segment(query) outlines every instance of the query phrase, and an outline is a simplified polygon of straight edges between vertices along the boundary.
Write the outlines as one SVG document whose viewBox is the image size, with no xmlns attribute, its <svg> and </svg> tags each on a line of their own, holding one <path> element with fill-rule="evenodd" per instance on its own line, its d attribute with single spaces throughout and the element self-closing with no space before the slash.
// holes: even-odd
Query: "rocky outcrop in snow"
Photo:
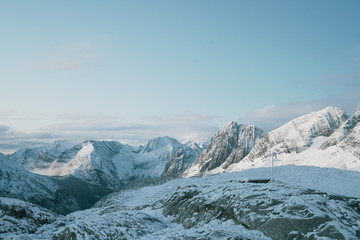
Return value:
<svg viewBox="0 0 360 240">
<path fill-rule="evenodd" d="M 3 205 L 8 209 L 16 209 L 16 212 L 0 212 L 0 231 L 4 225 L 7 232 L 0 232 L 0 238 L 10 238 L 15 236 L 27 239 L 59 239 L 63 240 L 78 239 L 249 239 L 356 239 L 360 239 L 360 224 L 359 199 L 355 197 L 335 195 L 320 189 L 312 183 L 311 179 L 316 179 L 321 176 L 320 186 L 329 186 L 328 182 L 337 182 L 342 181 L 347 187 L 349 192 L 358 194 L 359 173 L 339 170 L 310 167 L 287 166 L 280 169 L 283 175 L 280 182 L 264 184 L 248 183 L 245 178 L 258 176 L 267 169 L 254 169 L 249 171 L 197 178 L 177 179 L 161 185 L 147 187 L 135 190 L 125 190 L 110 195 L 98 202 L 94 208 L 75 212 L 65 216 L 56 216 L 43 210 L 34 207 L 35 214 L 27 213 L 28 206 L 23 203 L 14 202 L 10 204 L 4 203 L 0 197 L 0 209 Z M 43 224 L 36 223 L 38 228 L 32 231 L 32 215 L 44 220 Z M 12 232 L 7 227 L 8 219 L 20 227 Z M 335 193 L 343 192 L 344 187 L 341 184 L 334 188 Z"/>
<path fill-rule="evenodd" d="M 351 130 L 344 140 L 343 140 L 339 146 L 342 149 L 347 152 L 351 152 L 360 162 L 360 120 Z M 360 113 L 360 111 L 359 111 L 356 113 Z"/>
<path fill-rule="evenodd" d="M 321 145 L 320 149 L 324 150 L 329 147 L 332 146 L 336 145 L 341 142 L 348 137 L 349 134 L 352 134 L 353 130 L 359 125 L 360 121 L 360 109 L 357 111 L 344 122 L 328 139 Z"/>
<path fill-rule="evenodd" d="M 203 147 L 192 141 L 189 142 L 183 145 L 185 146 L 179 148 L 175 153 L 171 155 L 170 160 L 166 166 L 164 172 L 164 177 L 167 179 L 171 179 L 181 177 L 185 170 L 191 166 L 199 155 L 203 150 Z"/>
<path fill-rule="evenodd" d="M 183 144 L 172 138 L 168 137 L 160 137 L 149 140 L 145 146 L 141 148 L 139 153 L 135 154 L 134 161 L 135 162 L 133 171 L 138 178 L 152 178 L 166 180 L 172 179 L 181 176 L 185 170 L 192 164 L 203 149 L 201 145 L 191 141 Z"/>
<path fill-rule="evenodd" d="M 35 233 L 39 227 L 48 224 L 55 222 L 57 215 L 47 209 L 45 209 L 34 204 L 28 203 L 17 199 L 7 198 L 0 197 L 0 239 L 12 236 L 17 236 L 22 234 L 27 235 Z"/>
<path fill-rule="evenodd" d="M 235 122 L 230 122 L 213 137 L 210 142 L 206 150 L 201 153 L 191 167 L 185 171 L 183 176 L 187 177 L 199 175 L 203 172 L 205 172 L 221 166 L 227 167 L 229 165 L 238 162 L 244 158 L 251 150 L 255 144 L 264 134 L 262 130 L 256 127 L 251 125 L 247 125 L 239 124 Z"/>
</svg>

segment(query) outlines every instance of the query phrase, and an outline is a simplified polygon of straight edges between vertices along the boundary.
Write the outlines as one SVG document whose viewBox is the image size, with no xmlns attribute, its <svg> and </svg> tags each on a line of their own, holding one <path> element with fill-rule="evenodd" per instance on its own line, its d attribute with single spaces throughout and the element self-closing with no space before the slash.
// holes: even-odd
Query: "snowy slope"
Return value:
<svg viewBox="0 0 360 240">
<path fill-rule="evenodd" d="M 329 137 L 320 135 L 314 138 L 308 138 L 311 142 L 310 146 L 299 152 L 295 151 L 281 151 L 281 143 L 274 147 L 270 148 L 265 148 L 269 152 L 274 151 L 278 151 L 278 158 L 275 162 L 275 166 L 284 165 L 303 165 L 323 167 L 332 167 L 347 170 L 360 171 L 360 130 L 359 115 L 360 111 L 357 112 L 337 128 Z M 271 158 L 265 154 L 257 158 L 250 160 L 246 158 L 242 161 L 227 168 L 226 171 L 239 171 L 250 168 L 265 167 L 271 167 Z M 223 171 L 222 169 L 217 169 L 214 171 L 207 174 L 212 174 Z M 255 155 L 259 152 L 255 152 Z"/>
<path fill-rule="evenodd" d="M 28 172 L 0 154 L 0 197 L 6 197 L 15 198 L 34 203 L 43 205 L 45 207 L 61 212 L 68 210 L 72 211 L 80 208 L 78 204 L 72 199 L 65 195 L 60 189 L 57 183 L 53 180 L 45 176 L 38 175 Z"/>
<path fill-rule="evenodd" d="M 324 150 L 318 148 L 324 141 L 327 138 L 320 137 L 314 139 L 314 144 L 310 147 L 303 151 L 299 153 L 284 153 L 278 154 L 278 158 L 274 162 L 274 166 L 296 165 L 303 166 L 308 166 L 327 167 L 356 171 L 360 172 L 360 158 L 355 156 L 352 151 L 343 150 L 340 146 L 333 146 L 328 148 Z M 258 158 L 252 161 L 242 161 L 229 167 L 224 171 L 240 171 L 251 168 L 267 167 L 271 167 L 271 156 L 266 158 Z M 212 171 L 214 172 L 209 172 L 206 174 L 213 174 L 218 172 Z M 223 169 L 215 169 L 218 170 L 223 171 Z"/>
<path fill-rule="evenodd" d="M 336 145 L 344 140 L 353 130 L 360 122 L 360 109 L 357 111 L 344 122 L 328 139 L 321 145 L 321 149 L 325 149 L 331 146 L 332 146 Z"/>
<path fill-rule="evenodd" d="M 294 164 L 299 165 L 307 165 L 327 167 L 339 167 L 339 163 L 333 164 L 329 159 L 330 151 L 325 152 L 321 152 L 317 150 L 329 136 L 333 133 L 347 120 L 347 116 L 341 109 L 334 107 L 328 107 L 320 111 L 315 112 L 299 117 L 268 133 L 258 141 L 250 152 L 241 162 L 225 166 L 224 165 L 206 173 L 211 174 L 226 171 L 239 171 L 250 168 L 256 167 L 271 166 L 271 153 L 276 151 L 280 159 L 279 164 L 282 165 Z M 341 159 L 336 159 L 335 162 L 337 162 Z M 346 152 L 343 156 L 347 156 Z M 341 169 L 348 169 L 341 167 Z"/>
<path fill-rule="evenodd" d="M 215 134 L 215 135 L 211 140 L 206 150 L 201 153 L 191 167 L 187 169 L 184 173 L 184 177 L 196 176 L 204 172 L 214 169 L 222 165 L 226 167 L 231 164 L 238 162 L 244 158 L 252 149 L 255 144 L 264 134 L 262 130 L 256 127 L 251 125 L 247 125 L 239 124 L 235 122 L 229 122 L 225 127 Z"/>
<path fill-rule="evenodd" d="M 9 155 L 8 158 L 13 161 L 20 165 L 29 171 L 47 169 L 59 156 L 62 152 L 69 148 L 73 147 L 73 144 L 65 140 L 56 141 L 52 144 L 48 146 L 35 148 L 31 149 L 22 149 L 14 153 Z"/>
<path fill-rule="evenodd" d="M 168 137 L 160 137 L 149 140 L 147 144 L 138 148 L 112 141 L 99 141 L 87 140 L 70 148 L 66 147 L 53 149 L 53 147 L 23 150 L 18 151 L 10 156 L 13 161 L 23 164 L 24 167 L 35 173 L 51 176 L 66 176 L 71 175 L 92 184 L 98 184 L 112 191 L 131 181 L 143 179 L 143 181 L 163 181 L 181 176 L 187 167 L 191 165 L 203 149 L 202 147 L 194 142 L 190 142 L 183 144 L 172 138 Z M 52 156 L 50 160 L 43 158 L 44 154 L 47 156 Z"/>
<path fill-rule="evenodd" d="M 343 150 L 347 152 L 351 152 L 360 162 L 360 122 L 357 123 L 357 124 L 351 131 L 348 135 L 339 145 L 339 147 Z"/>
<path fill-rule="evenodd" d="M 69 177 L 57 178 L 53 178 L 46 176 L 38 175 L 27 171 L 10 160 L 6 159 L 4 155 L 0 154 L 0 197 L 14 198 L 37 204 L 49 209 L 55 212 L 63 214 L 90 207 L 97 201 L 108 193 L 106 190 L 100 187 L 91 185 L 78 179 Z"/>
<path fill-rule="evenodd" d="M 147 144 L 138 148 L 127 145 L 123 145 L 117 142 L 103 142 L 92 141 L 85 143 L 76 155 L 62 166 L 62 170 L 67 169 L 66 174 L 71 174 L 86 181 L 99 184 L 106 187 L 108 189 L 113 190 L 124 184 L 134 180 L 147 179 L 145 181 L 170 179 L 181 175 L 187 166 L 193 162 L 202 149 L 200 146 L 194 143 L 182 144 L 173 138 L 167 137 L 159 137 L 154 139 L 149 140 Z"/>
<path fill-rule="evenodd" d="M 75 146 L 66 153 L 61 155 L 52 168 L 54 174 L 56 169 L 60 171 L 55 175 L 66 175 L 70 174 L 81 179 L 93 184 L 98 184 L 103 186 L 108 189 L 113 189 L 121 183 L 121 181 L 118 176 L 114 163 L 112 161 L 112 157 L 122 151 L 128 151 L 130 147 L 114 141 L 91 141 L 87 140 L 82 143 Z"/>
<path fill-rule="evenodd" d="M 313 144 L 313 139 L 322 136 L 330 136 L 342 123 L 346 121 L 347 117 L 344 111 L 335 107 L 327 107 L 325 109 L 302 116 L 291 121 L 267 134 L 260 140 L 257 143 L 249 154 L 244 160 L 253 160 L 262 157 L 262 158 L 270 156 L 272 152 L 283 153 L 298 153 L 303 151 Z"/>
<path fill-rule="evenodd" d="M 115 193 L 103 199 L 93 208 L 82 211 L 75 212 L 63 217 L 59 217 L 54 221 L 51 215 L 47 215 L 50 220 L 39 227 L 35 233 L 29 233 L 26 225 L 15 234 L 19 237 L 28 237 L 28 239 L 360 239 L 360 218 L 359 201 L 360 193 L 358 187 L 360 183 L 360 173 L 333 169 L 309 167 L 288 166 L 276 168 L 276 179 L 275 183 L 261 184 L 246 182 L 248 178 L 265 177 L 269 169 L 263 168 L 234 173 L 226 173 L 209 177 L 178 179 L 160 185 L 142 188 L 137 190 L 128 190 Z M 0 233 L 0 237 L 12 237 L 14 233 Z M 2 213 L 0 221 L 9 216 L 8 212 Z M 11 218 L 19 225 L 20 219 Z M 350 196 L 342 196 L 338 194 L 350 193 Z M 22 231 L 23 235 L 18 234 Z"/>
<path fill-rule="evenodd" d="M 36 232 L 38 228 L 45 224 L 49 224 L 55 222 L 57 215 L 46 209 L 38 206 L 34 204 L 28 203 L 17 199 L 7 198 L 0 197 L 0 239 L 14 237 L 23 234 L 31 234 Z"/>
<path fill-rule="evenodd" d="M 119 177 L 126 176 L 131 179 L 153 179 L 166 180 L 178 177 L 182 175 L 186 168 L 192 164 L 203 149 L 201 146 L 194 142 L 189 142 L 182 144 L 173 138 L 167 137 L 160 137 L 149 140 L 147 144 L 139 148 L 138 151 L 133 153 L 125 152 L 120 153 L 112 159 L 118 170 Z"/>
<path fill-rule="evenodd" d="M 337 147 L 340 148 L 338 151 L 342 150 L 345 152 L 350 153 L 358 159 L 360 160 L 360 108 L 330 136 L 321 146 L 320 148 L 324 150 L 329 148 L 333 149 Z"/>
<path fill-rule="evenodd" d="M 179 148 L 175 153 L 171 155 L 170 160 L 165 167 L 164 174 L 166 179 L 171 179 L 179 177 L 181 177 L 186 169 L 188 169 L 194 162 L 199 155 L 204 149 L 203 146 L 201 146 L 195 142 L 194 141 L 190 141 L 186 143 L 185 143 L 183 147 Z"/>
</svg>

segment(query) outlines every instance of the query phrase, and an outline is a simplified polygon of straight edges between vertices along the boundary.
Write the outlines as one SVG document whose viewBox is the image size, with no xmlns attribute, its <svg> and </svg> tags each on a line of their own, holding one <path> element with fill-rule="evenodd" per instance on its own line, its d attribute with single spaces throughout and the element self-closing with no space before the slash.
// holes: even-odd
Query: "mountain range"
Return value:
<svg viewBox="0 0 360 240">
<path fill-rule="evenodd" d="M 0 197 L 3 197 L 2 209 L 8 209 L 11 197 L 22 201 L 17 202 L 21 209 L 28 209 L 27 204 L 36 204 L 46 208 L 39 212 L 50 210 L 55 213 L 43 213 L 49 217 L 49 224 L 60 220 L 56 213 L 61 215 L 88 208 L 100 199 L 102 203 L 97 204 L 99 211 L 113 207 L 122 209 L 121 214 L 135 214 L 134 212 L 128 213 L 130 207 L 119 206 L 105 199 L 112 199 L 117 203 L 121 197 L 120 193 L 129 189 L 137 189 L 148 185 L 161 184 L 177 178 L 184 178 L 202 176 L 202 179 L 214 174 L 243 171 L 247 169 L 267 167 L 271 166 L 271 154 L 276 151 L 278 158 L 275 162 L 275 166 L 286 165 L 304 165 L 356 171 L 360 172 L 360 109 L 350 116 L 337 107 L 328 107 L 319 111 L 304 115 L 290 121 L 282 126 L 267 133 L 256 126 L 230 122 L 213 136 L 207 146 L 193 142 L 181 143 L 171 137 L 160 137 L 149 140 L 147 144 L 136 147 L 113 141 L 102 141 L 86 140 L 78 144 L 73 144 L 67 141 L 57 141 L 48 146 L 30 149 L 23 149 L 9 155 L 0 154 Z M 185 229 L 198 228 L 198 221 L 193 225 L 189 216 L 180 216 L 180 208 L 185 206 L 179 205 L 176 199 L 191 193 L 183 192 L 168 198 L 164 194 L 158 204 L 152 209 L 157 209 L 167 216 L 175 216 L 174 221 L 182 224 Z M 252 239 L 255 235 L 260 239 L 270 236 L 280 239 L 286 235 L 277 238 L 276 234 L 251 225 L 248 221 L 235 218 L 230 218 L 237 224 L 244 223 L 245 228 L 259 230 L 259 232 L 249 232 L 244 235 Z M 62 228 L 62 232 L 52 235 L 52 239 L 60 239 L 71 232 L 76 235 L 86 230 L 75 230 L 71 228 Z M 133 220 L 148 222 L 145 212 L 136 212 L 140 217 Z M 128 229 L 122 233 L 131 238 L 137 238 L 144 235 L 130 234 Z M 164 220 L 153 219 L 160 222 L 151 227 L 163 229 Z M 2 221 L 8 217 L 14 218 L 13 213 L 3 211 Z M 318 236 L 331 236 L 323 231 L 317 231 Z M 51 235 L 48 231 L 43 231 L 44 240 Z M 11 230 L 0 230 L 0 238 L 3 231 L 11 236 Z M 353 208 L 355 219 L 360 212 Z M 349 232 L 351 236 L 360 235 L 360 231 L 353 233 Z M 225 219 L 210 218 L 209 222 Z M 299 232 L 301 237 L 309 229 Z M 195 192 L 204 190 L 195 187 Z M 96 210 L 87 210 L 90 215 Z M 351 203 L 346 200 L 348 209 Z M 113 191 L 109 198 L 105 196 Z M 75 218 L 84 214 L 80 212 Z M 136 208 L 143 208 L 140 204 Z M 41 239 L 39 234 L 35 237 Z M 214 211 L 214 215 L 220 212 Z"/>
<path fill-rule="evenodd" d="M 271 153 L 276 152 L 279 159 L 275 163 L 279 165 L 308 165 L 324 167 L 332 167 L 344 169 L 360 171 L 359 145 L 360 137 L 359 133 L 360 123 L 359 119 L 360 109 L 349 118 L 342 109 L 334 107 L 327 107 L 327 108 L 297 118 L 292 120 L 280 127 L 258 138 L 252 148 L 246 156 L 239 157 L 231 164 L 223 158 L 223 163 L 216 168 L 209 170 L 201 171 L 204 164 L 199 157 L 189 169 L 185 172 L 184 177 L 194 176 L 224 172 L 240 171 L 246 169 L 256 167 L 269 167 L 271 164 Z M 211 145 L 214 153 L 222 150 L 222 141 L 216 139 L 227 139 L 226 134 L 227 130 L 223 129 L 216 134 L 223 136 L 213 138 L 209 145 Z M 224 129 L 231 129 L 228 124 Z"/>
</svg>

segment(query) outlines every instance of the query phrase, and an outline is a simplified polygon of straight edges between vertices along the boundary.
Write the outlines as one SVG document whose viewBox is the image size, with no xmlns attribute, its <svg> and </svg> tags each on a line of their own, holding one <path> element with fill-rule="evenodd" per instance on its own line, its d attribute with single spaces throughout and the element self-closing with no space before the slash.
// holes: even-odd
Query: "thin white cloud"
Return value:
<svg viewBox="0 0 360 240">
<path fill-rule="evenodd" d="M 205 142 L 221 127 L 214 121 L 212 121 L 218 117 L 210 116 L 205 116 L 193 115 L 178 115 L 180 116 L 166 118 L 154 117 L 147 117 L 146 120 L 140 123 L 132 122 L 134 123 L 123 122 L 113 118 L 101 118 L 103 117 L 82 118 L 78 117 L 71 121 L 64 122 L 60 124 L 48 126 L 38 130 L 40 131 L 47 132 L 51 132 L 64 138 L 81 138 L 117 140 L 126 143 L 136 145 L 145 143 L 149 139 L 160 136 L 168 136 L 173 137 L 183 142 L 190 140 L 193 140 L 199 142 Z"/>
<path fill-rule="evenodd" d="M 244 121 L 249 124 L 253 124 L 265 130 L 266 131 L 270 131 L 299 116 L 318 110 L 322 107 L 317 103 L 308 102 L 310 103 L 295 103 L 287 105 L 281 106 L 273 105 L 269 105 L 265 107 L 248 113 L 239 120 Z"/>
<path fill-rule="evenodd" d="M 8 126 L 2 125 L 0 127 L 0 152 L 5 153 L 10 153 L 22 148 L 42 146 L 55 140 L 57 138 L 50 133 L 40 132 L 28 132 L 16 131 Z"/>
<path fill-rule="evenodd" d="M 77 116 L 69 121 L 65 121 L 61 123 L 48 126 L 29 132 L 24 132 L 16 131 L 7 126 L 0 126 L 0 152 L 10 153 L 21 148 L 30 148 L 49 144 L 58 139 L 65 139 L 75 143 L 80 142 L 85 139 L 104 140 L 114 140 L 119 141 L 125 144 L 136 145 L 145 144 L 149 139 L 161 136 L 170 136 L 182 142 L 193 140 L 200 143 L 208 141 L 215 132 L 219 130 L 220 126 L 212 120 L 217 118 L 213 116 L 200 116 L 181 115 L 174 117 L 164 118 L 160 121 L 148 121 L 145 123 L 130 123 L 122 122 L 112 117 L 93 116 L 90 118 Z"/>
<path fill-rule="evenodd" d="M 10 131 L 12 129 L 10 127 L 6 126 L 2 125 L 4 126 L 0 126 L 0 133 L 5 133 Z"/>
<path fill-rule="evenodd" d="M 270 131 L 278 127 L 295 118 L 305 114 L 320 110 L 328 106 L 334 106 L 338 107 L 342 109 L 349 115 L 353 114 L 356 110 L 360 109 L 360 89 L 355 88 L 350 91 L 344 92 L 340 94 L 328 96 L 325 98 L 304 102 L 296 102 L 291 104 L 283 105 L 269 105 L 257 110 L 249 112 L 240 118 L 240 122 L 257 125 L 258 127 L 262 128 L 266 131 Z"/>
</svg>

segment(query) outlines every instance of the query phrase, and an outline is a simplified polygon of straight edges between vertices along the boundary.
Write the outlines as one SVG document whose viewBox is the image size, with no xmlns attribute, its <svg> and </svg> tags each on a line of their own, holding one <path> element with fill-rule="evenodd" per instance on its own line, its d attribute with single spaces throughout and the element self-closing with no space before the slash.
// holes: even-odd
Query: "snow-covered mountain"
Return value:
<svg viewBox="0 0 360 240">
<path fill-rule="evenodd" d="M 182 144 L 173 138 L 167 137 L 160 137 L 149 140 L 147 144 L 139 147 L 136 151 L 127 151 L 121 152 L 112 158 L 112 160 L 116 167 L 119 177 L 126 183 L 136 183 L 140 185 L 163 182 L 173 178 L 180 177 L 188 166 L 192 164 L 203 149 L 203 147 L 194 142 L 189 142 Z"/>
<path fill-rule="evenodd" d="M 321 146 L 320 148 L 323 149 L 325 149 L 331 146 L 337 145 L 337 144 L 345 139 L 352 130 L 360 121 L 360 110 L 359 110 L 356 112 L 345 121 Z"/>
<path fill-rule="evenodd" d="M 338 145 L 340 143 L 343 148 L 351 151 L 360 148 L 360 145 L 358 144 L 360 140 L 359 127 L 360 129 L 360 109 L 357 111 L 344 122 L 332 135 L 321 145 L 320 149 L 324 150 L 332 146 Z M 347 148 L 346 145 L 349 145 L 350 149 Z"/>
<path fill-rule="evenodd" d="M 49 210 L 34 204 L 11 198 L 6 198 L 0 197 L 0 239 L 12 239 L 19 235 L 24 234 L 26 235 L 35 233 L 39 227 L 41 227 L 46 224 L 54 223 L 57 217 L 58 216 Z"/>
<path fill-rule="evenodd" d="M 194 142 L 183 144 L 169 137 L 162 137 L 149 140 L 145 146 L 133 147 L 116 142 L 102 141 L 85 141 L 79 144 L 69 146 L 63 141 L 48 147 L 29 150 L 22 150 L 10 156 L 12 162 L 0 153 L 0 239 L 106 239 L 360 239 L 360 125 L 360 110 L 348 118 L 340 108 L 329 107 L 320 111 L 299 117 L 264 135 L 257 127 L 230 122 L 213 137 L 206 150 Z M 260 184 L 271 177 L 271 154 L 275 150 L 278 154 L 274 170 L 275 182 Z M 15 161 L 34 172 L 58 176 L 52 177 L 31 173 L 20 167 Z M 196 175 L 203 177 L 185 178 L 170 180 L 178 177 Z M 113 192 L 91 207 L 94 203 L 109 192 Z M 154 186 L 140 187 L 152 183 L 166 183 Z M 51 209 L 54 213 L 32 203 Z M 58 215 L 71 212 L 67 216 Z"/>
<path fill-rule="evenodd" d="M 98 186 L 94 186 L 74 177 L 53 178 L 32 173 L 27 171 L 13 162 L 7 159 L 4 155 L 0 154 L 0 197 L 14 198 L 37 204 L 49 209 L 55 212 L 63 214 L 90 207 L 98 200 L 102 197 L 109 193 L 107 191 Z"/>
<path fill-rule="evenodd" d="M 203 146 L 201 146 L 195 142 L 194 141 L 190 141 L 186 143 L 182 147 L 178 148 L 175 153 L 171 155 L 170 160 L 166 166 L 165 165 L 164 175 L 166 179 L 171 179 L 181 177 L 186 169 L 187 169 L 193 164 L 195 160 L 204 149 Z"/>
<path fill-rule="evenodd" d="M 52 176 L 66 176 L 71 175 L 92 184 L 98 184 L 112 191 L 129 182 L 141 179 L 145 181 L 162 181 L 181 176 L 187 167 L 192 164 L 203 149 L 201 146 L 193 142 L 182 144 L 173 138 L 167 137 L 159 137 L 154 139 L 149 140 L 146 146 L 134 147 L 113 141 L 99 141 L 87 140 L 69 148 L 68 145 L 59 151 L 52 146 L 43 148 L 21 150 L 9 156 L 11 160 L 20 164 L 25 168 L 35 173 Z M 44 155 L 48 156 L 51 155 L 51 160 L 43 160 Z"/>
<path fill-rule="evenodd" d="M 58 185 L 52 180 L 45 176 L 38 175 L 28 172 L 13 162 L 7 159 L 4 155 L 0 154 L 0 197 L 8 197 L 20 199 L 30 202 L 39 203 L 49 198 L 55 201 L 55 197 L 56 193 L 59 189 Z M 52 209 L 56 206 L 45 206 Z M 73 205 L 72 203 L 68 205 Z"/>
<path fill-rule="evenodd" d="M 211 140 L 206 150 L 201 153 L 191 167 L 190 167 L 185 171 L 183 176 L 186 177 L 195 176 L 207 171 L 214 169 L 220 166 L 226 166 L 240 161 L 251 151 L 255 144 L 264 134 L 262 130 L 252 125 L 245 125 L 234 122 L 230 122 L 225 127 L 215 134 L 215 135 Z"/>
<path fill-rule="evenodd" d="M 349 119 L 352 119 L 348 122 L 353 121 L 353 122 L 346 126 L 349 131 L 349 132 L 344 140 L 339 144 L 340 148 L 347 152 L 350 152 L 356 157 L 360 160 L 360 110 L 359 110 Z M 350 125 L 351 125 L 355 126 L 350 130 Z"/>
<path fill-rule="evenodd" d="M 331 167 L 338 167 L 344 169 L 349 169 L 340 167 L 339 164 L 335 164 L 329 161 L 325 164 L 326 158 L 328 158 L 329 152 L 318 152 L 314 153 L 313 149 L 317 150 L 325 140 L 332 138 L 330 136 L 346 122 L 347 116 L 343 110 L 335 107 L 326 107 L 328 108 L 302 116 L 290 121 L 282 126 L 266 134 L 257 141 L 249 153 L 239 161 L 235 161 L 230 164 L 225 163 L 214 169 L 205 171 L 205 174 L 212 174 L 227 171 L 240 171 L 248 168 L 270 166 L 271 164 L 270 158 L 272 152 L 276 152 L 281 160 L 279 164 L 284 165 L 290 164 L 322 166 Z M 318 156 L 322 154 L 321 161 L 314 160 L 314 156 Z M 225 136 L 222 141 L 226 144 L 228 140 Z M 199 175 L 199 172 L 194 171 L 193 175 Z M 218 140 L 221 142 L 221 138 Z"/>
<path fill-rule="evenodd" d="M 39 170 L 46 169 L 56 160 L 63 151 L 74 146 L 71 142 L 64 140 L 59 140 L 48 146 L 35 148 L 31 149 L 22 149 L 8 156 L 9 159 L 24 167 L 26 170 L 31 171 L 37 169 Z"/>
<path fill-rule="evenodd" d="M 340 125 L 346 121 L 347 117 L 344 111 L 339 108 L 333 107 L 328 107 L 323 110 L 311 113 L 297 118 L 270 132 L 257 142 L 253 149 L 245 159 L 252 161 L 257 158 L 269 157 L 273 151 L 279 154 L 284 153 L 298 153 L 303 151 L 314 144 L 314 139 L 321 137 L 329 137 Z"/>
<path fill-rule="evenodd" d="M 64 240 L 79 239 L 262 239 L 360 239 L 360 232 L 359 189 L 360 173 L 335 169 L 309 167 L 287 166 L 276 168 L 278 182 L 264 184 L 252 183 L 251 179 L 269 175 L 269 169 L 265 168 L 252 169 L 245 171 L 198 178 L 176 179 L 161 185 L 151 186 L 135 190 L 126 190 L 114 193 L 98 202 L 93 208 L 72 213 L 66 216 L 58 216 L 44 209 L 16 200 L 0 198 L 0 238 L 10 238 L 16 236 L 20 239 L 60 239 Z"/>
<path fill-rule="evenodd" d="M 112 160 L 113 157 L 122 151 L 132 151 L 131 147 L 114 141 L 98 141 L 86 140 L 81 143 L 76 145 L 70 149 L 65 150 L 54 163 L 49 170 L 52 175 L 62 176 L 67 175 L 72 175 L 78 178 L 93 184 L 99 184 L 110 190 L 115 188 L 121 183 L 121 179 L 118 176 L 116 167 Z"/>
</svg>

